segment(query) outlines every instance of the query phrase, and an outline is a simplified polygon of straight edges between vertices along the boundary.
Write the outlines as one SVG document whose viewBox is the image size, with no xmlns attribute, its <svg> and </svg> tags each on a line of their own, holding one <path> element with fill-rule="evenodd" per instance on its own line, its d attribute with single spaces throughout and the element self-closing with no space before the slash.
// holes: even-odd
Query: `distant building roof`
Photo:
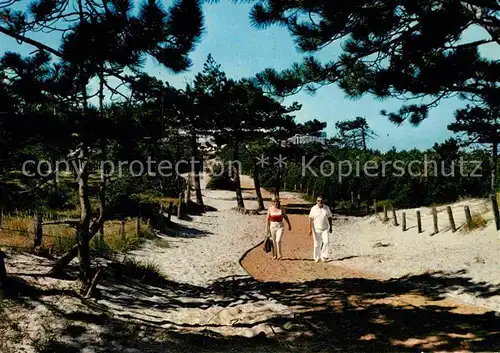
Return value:
<svg viewBox="0 0 500 353">
<path fill-rule="evenodd" d="M 297 134 L 294 136 L 287 139 L 288 144 L 289 143 L 296 144 L 304 144 L 308 143 L 317 142 L 324 144 L 326 141 L 327 136 L 326 132 L 321 132 L 319 136 L 307 135 L 301 135 Z"/>
</svg>

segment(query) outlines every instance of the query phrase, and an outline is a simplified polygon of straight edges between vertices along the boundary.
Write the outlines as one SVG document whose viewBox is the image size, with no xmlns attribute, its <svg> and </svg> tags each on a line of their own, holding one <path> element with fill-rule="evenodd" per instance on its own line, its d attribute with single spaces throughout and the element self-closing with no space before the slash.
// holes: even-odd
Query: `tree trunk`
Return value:
<svg viewBox="0 0 500 353">
<path fill-rule="evenodd" d="M 232 166 L 235 174 L 236 192 L 237 206 L 244 209 L 245 208 L 242 194 L 240 178 L 238 165 L 239 151 L 238 152 L 239 144 L 237 143 L 236 142 L 234 147 L 233 154 L 233 159 L 232 163 L 236 163 L 235 167 Z"/>
<path fill-rule="evenodd" d="M 277 175 L 275 187 L 275 191 L 274 193 L 277 199 L 278 198 L 279 200 L 279 196 L 281 181 L 281 170 L 282 166 L 279 164 L 278 163 L 277 171 Z M 279 145 L 281 148 L 281 144 L 282 142 L 280 139 L 279 141 Z M 281 154 L 280 155 L 281 157 Z"/>
<path fill-rule="evenodd" d="M 79 187 L 79 196 L 81 211 L 80 221 L 77 228 L 77 235 L 78 253 L 81 281 L 88 284 L 91 279 L 91 271 L 89 245 L 89 233 L 91 212 L 91 208 L 89 196 L 88 180 L 89 174 L 88 167 L 86 164 L 82 163 L 80 180 L 78 181 Z"/>
<path fill-rule="evenodd" d="M 59 172 L 61 171 L 55 171 L 54 175 L 53 173 L 53 178 L 54 186 L 55 190 L 58 190 L 58 180 Z M 57 160 L 55 153 L 53 151 L 52 156 L 52 166 L 55 168 Z"/>
<path fill-rule="evenodd" d="M 363 151 L 366 151 L 366 135 L 365 128 L 362 124 L 361 129 L 362 139 L 362 143 Z"/>
<path fill-rule="evenodd" d="M 61 272 L 79 253 L 79 246 L 78 244 L 74 246 L 58 260 L 51 270 L 46 274 L 49 276 L 55 276 L 61 273 Z M 104 219 L 100 219 L 93 224 L 88 235 L 88 239 L 90 243 L 90 241 L 98 231 L 102 225 Z"/>
<path fill-rule="evenodd" d="M 491 180 L 491 187 L 490 185 L 491 193 L 492 195 L 496 194 L 496 188 L 497 168 L 497 163 L 498 147 L 498 143 L 496 140 L 495 142 L 493 142 L 492 155 L 492 159 Z"/>
<path fill-rule="evenodd" d="M 103 220 L 104 216 L 106 201 L 105 197 L 106 191 L 106 180 L 107 170 L 101 170 L 100 182 L 99 189 L 99 218 Z M 103 115 L 104 111 L 104 78 L 101 73 L 99 76 L 100 82 L 99 95 L 100 117 L 102 119 L 104 119 Z M 106 144 L 107 142 L 103 135 L 102 137 L 101 135 L 100 144 L 102 156 L 103 168 L 106 164 L 105 163 L 107 157 L 106 148 Z M 99 230 L 101 241 L 104 241 L 104 221 Z"/>
<path fill-rule="evenodd" d="M 192 143 L 193 157 L 195 161 L 194 168 L 194 182 L 195 186 L 196 200 L 197 204 L 204 208 L 203 198 L 202 196 L 200 178 L 200 173 L 202 169 L 202 161 L 199 157 L 199 152 L 197 140 L 197 135 L 194 130 L 192 133 Z"/>
<path fill-rule="evenodd" d="M 259 167 L 251 153 L 248 147 L 245 144 L 245 148 L 249 156 L 253 163 L 253 173 L 254 185 L 258 202 L 258 210 L 260 211 L 265 209 L 265 208 L 261 191 L 260 184 L 260 172 Z"/>
<path fill-rule="evenodd" d="M 157 157 L 161 161 L 163 161 L 163 150 L 161 146 L 161 140 L 157 140 L 155 143 L 154 147 L 156 151 L 155 155 L 152 160 L 156 160 Z M 167 192 L 167 179 L 164 173 L 159 173 L 159 177 L 158 178 L 161 192 L 164 194 Z"/>
<path fill-rule="evenodd" d="M 279 165 L 277 168 L 277 175 L 275 187 L 275 191 L 274 193 L 276 197 L 277 198 L 279 199 L 280 186 L 281 182 L 281 168 Z"/>
<path fill-rule="evenodd" d="M 102 175 L 101 174 L 101 179 L 99 187 L 99 218 L 104 220 L 104 216 L 106 204 L 105 193 L 106 195 L 106 184 L 107 180 L 106 176 Z M 104 222 L 102 222 L 101 226 L 99 229 L 99 234 L 102 242 L 103 240 L 104 242 Z"/>
<path fill-rule="evenodd" d="M 258 210 L 260 211 L 265 209 L 260 187 L 260 181 L 259 176 L 260 178 L 259 171 L 259 167 L 256 162 L 253 164 L 254 184 L 256 193 L 258 201 Z"/>
</svg>

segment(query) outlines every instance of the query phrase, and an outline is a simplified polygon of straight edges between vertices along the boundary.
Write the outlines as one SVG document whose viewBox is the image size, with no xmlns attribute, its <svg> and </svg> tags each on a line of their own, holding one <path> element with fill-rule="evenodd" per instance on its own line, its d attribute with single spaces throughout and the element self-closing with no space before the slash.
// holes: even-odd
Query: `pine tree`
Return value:
<svg viewBox="0 0 500 353">
<path fill-rule="evenodd" d="M 486 59 L 478 49 L 485 44 L 500 46 L 500 21 L 498 17 L 500 6 L 497 0 L 466 0 L 462 1 L 450 0 L 435 1 L 427 0 L 408 0 L 386 1 L 371 0 L 350 1 L 255 0 L 250 15 L 253 25 L 259 29 L 274 25 L 285 27 L 296 42 L 299 50 L 308 55 L 304 60 L 281 72 L 269 68 L 256 77 L 265 88 L 279 95 L 293 94 L 303 88 L 314 91 L 325 85 L 337 83 L 350 97 L 359 97 L 365 94 L 372 94 L 379 98 L 395 97 L 405 99 L 426 97 L 431 101 L 424 104 L 409 104 L 392 113 L 383 112 L 396 124 L 408 119 L 415 125 L 427 117 L 429 109 L 445 98 L 460 94 L 478 96 L 490 91 L 499 92 L 500 62 Z M 342 55 L 325 63 L 320 62 L 314 54 L 325 48 L 340 45 Z M 464 32 L 472 26 L 481 27 L 486 34 L 483 38 L 467 42 L 463 41 Z"/>
<path fill-rule="evenodd" d="M 486 144 L 491 146 L 491 175 L 490 190 L 491 194 L 496 194 L 497 179 L 498 151 L 498 146 L 500 142 L 500 104 L 496 102 L 495 106 L 481 105 L 472 106 L 468 104 L 466 108 L 457 110 L 454 122 L 448 125 L 448 129 L 458 134 L 462 133 L 468 136 L 468 144 L 478 144 L 482 145 Z"/>
<path fill-rule="evenodd" d="M 140 7 L 138 15 L 131 14 L 133 7 L 130 0 L 105 1 L 99 2 L 87 0 L 70 1 L 40 0 L 34 2 L 22 11 L 14 10 L 9 3 L 0 7 L 2 21 L 0 27 L 0 32 L 36 48 L 45 54 L 51 54 L 61 60 L 61 64 L 73 77 L 73 86 L 77 88 L 78 95 L 73 95 L 73 108 L 78 110 L 83 127 L 91 121 L 95 110 L 90 105 L 89 83 L 94 78 L 98 78 L 101 84 L 107 86 L 114 94 L 120 91 L 109 86 L 108 77 L 114 77 L 126 82 L 133 83 L 132 79 L 122 74 L 127 69 L 137 72 L 145 55 L 150 55 L 175 73 L 182 71 L 190 66 L 189 54 L 201 36 L 203 17 L 199 0 L 176 0 L 166 12 L 156 1 L 149 0 Z M 104 220 L 102 209 L 100 218 L 95 222 L 91 222 L 92 214 L 88 183 L 90 162 L 95 157 L 89 134 L 77 134 L 72 155 L 80 164 L 79 190 L 81 215 L 77 228 L 78 246 L 61 258 L 54 268 L 53 273 L 60 272 L 78 253 L 82 281 L 87 284 L 90 279 L 90 266 L 89 241 L 101 226 Z M 62 34 L 60 48 L 54 48 L 30 38 L 30 34 L 40 30 L 46 30 Z"/>
<path fill-rule="evenodd" d="M 366 152 L 367 149 L 367 139 L 373 139 L 376 135 L 372 129 L 369 126 L 365 118 L 359 117 L 354 118 L 356 119 L 337 122 L 335 125 L 338 130 L 340 135 L 339 140 L 347 147 L 355 148 L 359 148 Z"/>
</svg>

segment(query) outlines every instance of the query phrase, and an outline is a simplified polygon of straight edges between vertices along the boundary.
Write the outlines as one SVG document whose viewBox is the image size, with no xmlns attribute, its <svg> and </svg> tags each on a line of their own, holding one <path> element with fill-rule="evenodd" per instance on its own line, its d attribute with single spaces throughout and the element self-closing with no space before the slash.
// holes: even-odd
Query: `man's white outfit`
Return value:
<svg viewBox="0 0 500 353">
<path fill-rule="evenodd" d="M 317 204 L 310 209 L 309 218 L 313 220 L 313 225 L 312 229 L 314 242 L 313 259 L 317 262 L 320 258 L 324 260 L 328 259 L 328 255 L 329 233 L 330 224 L 328 219 L 332 217 L 331 211 L 327 205 L 323 205 L 323 207 L 319 207 Z"/>
</svg>

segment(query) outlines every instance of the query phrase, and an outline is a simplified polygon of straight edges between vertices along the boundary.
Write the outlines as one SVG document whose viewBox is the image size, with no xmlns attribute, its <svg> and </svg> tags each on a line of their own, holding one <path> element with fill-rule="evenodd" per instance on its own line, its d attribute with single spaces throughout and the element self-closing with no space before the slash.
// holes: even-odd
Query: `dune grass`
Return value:
<svg viewBox="0 0 500 353">
<path fill-rule="evenodd" d="M 154 237 L 150 229 L 149 224 L 141 220 L 140 223 L 140 233 L 137 235 L 136 226 L 136 219 L 126 219 L 123 224 L 120 220 L 111 220 L 104 223 L 104 237 L 97 233 L 90 243 L 91 251 L 104 255 L 111 255 L 118 252 L 125 252 L 137 247 L 143 239 L 150 239 Z M 3 247 L 29 251 L 33 249 L 34 241 L 34 221 L 33 217 L 18 214 L 14 216 L 2 216 L 2 227 L 0 230 L 0 246 Z M 42 243 L 40 251 L 51 249 L 52 254 L 62 254 L 71 249 L 76 243 L 76 229 L 67 225 L 57 224 L 55 225 L 43 225 L 43 232 Z"/>
</svg>

